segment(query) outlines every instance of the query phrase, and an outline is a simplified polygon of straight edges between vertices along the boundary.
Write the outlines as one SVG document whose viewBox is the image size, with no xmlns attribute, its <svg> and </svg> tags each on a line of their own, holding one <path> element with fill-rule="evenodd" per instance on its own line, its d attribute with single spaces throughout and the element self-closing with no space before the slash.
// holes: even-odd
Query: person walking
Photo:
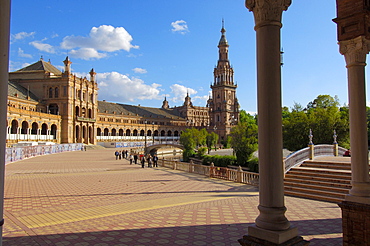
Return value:
<svg viewBox="0 0 370 246">
<path fill-rule="evenodd" d="M 130 159 L 130 165 L 132 165 L 133 161 L 133 156 L 130 152 L 129 161 Z"/>
<path fill-rule="evenodd" d="M 154 167 L 158 167 L 158 159 L 157 155 L 154 155 L 153 158 L 153 165 Z"/>
<path fill-rule="evenodd" d="M 136 153 L 134 155 L 134 163 L 137 164 L 138 157 Z"/>
<path fill-rule="evenodd" d="M 118 156 L 120 156 L 120 155 L 119 151 L 116 150 L 115 152 L 116 160 L 118 160 Z"/>
<path fill-rule="evenodd" d="M 151 168 L 152 166 L 152 159 L 150 155 L 147 156 L 148 167 Z"/>
<path fill-rule="evenodd" d="M 141 159 L 141 164 L 143 169 L 145 166 L 145 158 L 144 155 Z"/>
</svg>

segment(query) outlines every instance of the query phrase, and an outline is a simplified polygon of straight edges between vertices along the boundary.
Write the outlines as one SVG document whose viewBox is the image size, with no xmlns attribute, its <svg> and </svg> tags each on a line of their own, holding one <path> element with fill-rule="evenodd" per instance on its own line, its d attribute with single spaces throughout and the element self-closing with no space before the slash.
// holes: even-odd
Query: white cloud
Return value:
<svg viewBox="0 0 370 246">
<path fill-rule="evenodd" d="M 136 73 L 144 74 L 147 73 L 147 70 L 142 68 L 133 68 L 135 69 L 131 69 Z"/>
<path fill-rule="evenodd" d="M 96 50 L 92 48 L 81 48 L 81 49 L 69 51 L 69 55 L 72 57 L 74 57 L 86 60 L 95 59 L 99 59 L 103 58 L 107 56 L 105 53 L 100 53 Z"/>
<path fill-rule="evenodd" d="M 55 49 L 52 45 L 44 43 L 43 43 L 40 41 L 35 41 L 28 43 L 33 46 L 37 49 L 41 51 L 42 51 L 49 53 L 53 53 L 51 54 L 55 53 Z"/>
<path fill-rule="evenodd" d="M 182 34 L 184 34 L 188 32 L 189 32 L 189 31 L 186 21 L 182 20 L 178 20 L 176 21 L 171 23 L 173 33 L 174 32 L 178 32 Z"/>
<path fill-rule="evenodd" d="M 28 54 L 24 53 L 24 51 L 20 48 L 18 48 L 18 56 L 21 57 L 29 58 L 33 58 L 31 54 Z"/>
<path fill-rule="evenodd" d="M 81 49 L 85 49 L 96 50 L 95 54 L 101 54 L 92 58 L 103 58 L 102 54 L 97 51 L 110 52 L 124 50 L 128 52 L 132 49 L 138 49 L 140 46 L 132 45 L 131 43 L 133 39 L 131 35 L 122 27 L 115 27 L 108 25 L 102 25 L 98 27 L 94 27 L 91 29 L 88 37 L 78 36 L 65 36 L 61 44 L 61 49 L 70 49 L 81 48 L 76 50 L 76 54 Z M 77 54 L 83 54 L 82 50 L 81 52 Z M 92 54 L 91 50 L 89 54 Z M 80 57 L 84 59 L 86 58 Z"/>
<path fill-rule="evenodd" d="M 20 32 L 16 34 L 12 34 L 11 37 L 12 42 L 15 42 L 13 41 L 24 39 L 28 37 L 33 37 L 35 34 L 35 32 L 29 32 L 31 33 L 24 32 Z"/>
<path fill-rule="evenodd" d="M 150 85 L 145 84 L 143 80 L 133 77 L 130 78 L 128 75 L 121 74 L 117 72 L 109 72 L 105 73 L 98 73 L 96 78 L 100 89 L 99 92 L 99 100 L 103 100 L 121 102 L 123 103 L 128 102 L 133 102 L 138 99 L 141 100 L 150 99 L 154 99 L 159 100 L 162 98 L 159 94 L 161 85 L 154 83 Z"/>
<path fill-rule="evenodd" d="M 186 87 L 182 85 L 176 84 L 174 84 L 170 86 L 171 90 L 171 95 L 173 95 L 172 100 L 172 101 L 176 103 L 177 102 L 183 102 L 188 92 L 189 94 L 189 96 L 197 93 L 197 91 L 191 88 Z"/>
<path fill-rule="evenodd" d="M 15 71 L 28 66 L 32 64 L 29 63 L 23 63 L 11 61 L 9 61 L 9 71 Z"/>
</svg>

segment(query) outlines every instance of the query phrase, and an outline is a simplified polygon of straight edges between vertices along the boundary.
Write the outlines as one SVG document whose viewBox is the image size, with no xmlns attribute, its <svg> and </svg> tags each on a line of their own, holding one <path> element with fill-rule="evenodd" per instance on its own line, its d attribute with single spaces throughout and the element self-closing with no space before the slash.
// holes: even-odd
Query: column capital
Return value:
<svg viewBox="0 0 370 246">
<path fill-rule="evenodd" d="M 366 55 L 369 53 L 370 49 L 370 40 L 366 39 L 365 36 L 360 36 L 353 39 L 338 42 L 339 46 L 339 50 L 341 54 L 345 56 L 346 63 L 347 67 L 353 66 L 356 65 L 360 65 L 365 66 L 366 64 Z"/>
<path fill-rule="evenodd" d="M 246 8 L 247 8 L 254 13 L 255 23 L 255 30 L 262 26 L 267 25 L 277 25 L 281 27 L 282 12 L 288 9 L 291 4 L 292 0 L 246 0 L 245 3 Z"/>
</svg>

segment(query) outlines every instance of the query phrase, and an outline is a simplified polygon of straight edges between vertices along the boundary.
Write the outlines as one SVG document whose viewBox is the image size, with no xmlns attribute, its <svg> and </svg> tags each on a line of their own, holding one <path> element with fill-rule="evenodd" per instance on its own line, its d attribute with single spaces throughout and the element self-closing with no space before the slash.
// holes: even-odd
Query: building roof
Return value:
<svg viewBox="0 0 370 246">
<path fill-rule="evenodd" d="M 13 81 L 8 81 L 8 96 L 17 97 L 21 99 L 28 100 L 35 102 L 38 102 L 39 100 L 40 99 L 36 96 L 30 91 L 17 83 Z"/>
<path fill-rule="evenodd" d="M 17 72 L 35 72 L 42 71 L 52 73 L 55 75 L 60 75 L 63 73 L 55 67 L 49 62 L 45 62 L 44 60 L 40 59 L 40 60 L 26 67 L 16 71 Z"/>
<path fill-rule="evenodd" d="M 177 109 L 173 108 L 164 109 L 162 108 L 155 108 L 138 106 L 122 104 L 102 101 L 98 101 L 98 105 L 99 113 L 104 113 L 113 114 L 113 112 L 116 114 L 130 115 L 143 117 L 154 118 L 166 118 L 173 119 L 184 120 L 186 119 L 182 117 L 181 118 L 180 113 Z"/>
</svg>

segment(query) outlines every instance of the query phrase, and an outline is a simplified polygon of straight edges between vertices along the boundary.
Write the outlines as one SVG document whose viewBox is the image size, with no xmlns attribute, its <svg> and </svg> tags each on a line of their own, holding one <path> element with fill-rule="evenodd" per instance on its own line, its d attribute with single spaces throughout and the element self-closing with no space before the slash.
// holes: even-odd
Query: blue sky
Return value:
<svg viewBox="0 0 370 246">
<path fill-rule="evenodd" d="M 244 7 L 244 0 L 181 0 L 136 0 L 78 1 L 66 0 L 62 1 L 52 0 L 13 0 L 12 5 L 10 63 L 10 71 L 14 71 L 39 60 L 41 56 L 62 71 L 63 61 L 67 55 L 73 63 L 72 70 L 77 76 L 87 76 L 92 67 L 96 71 L 99 87 L 99 100 L 154 107 L 160 107 L 165 95 L 171 106 L 181 106 L 188 91 L 195 106 L 205 106 L 210 90 L 209 86 L 213 79 L 213 69 L 217 63 L 218 55 L 217 45 L 221 35 L 220 31 L 223 19 L 225 20 L 226 36 L 229 43 L 229 58 L 235 72 L 235 80 L 238 84 L 237 93 L 241 108 L 249 112 L 257 112 L 255 36 L 253 14 Z M 284 65 L 282 69 L 283 106 L 292 107 L 295 102 L 305 105 L 321 94 L 338 95 L 341 104 L 347 103 L 347 77 L 344 58 L 338 51 L 336 25 L 331 19 L 336 18 L 335 0 L 295 0 L 283 15 L 282 44 L 284 55 Z"/>
</svg>

